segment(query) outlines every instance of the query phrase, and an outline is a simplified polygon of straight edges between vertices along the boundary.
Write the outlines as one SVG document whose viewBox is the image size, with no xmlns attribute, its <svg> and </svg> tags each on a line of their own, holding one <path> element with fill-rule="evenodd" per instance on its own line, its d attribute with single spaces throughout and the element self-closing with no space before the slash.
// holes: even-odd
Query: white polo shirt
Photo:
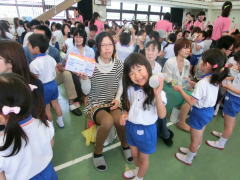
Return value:
<svg viewBox="0 0 240 180">
<path fill-rule="evenodd" d="M 37 119 L 31 118 L 28 121 L 21 125 L 22 128 L 26 134 L 28 138 L 28 142 L 25 146 L 24 140 L 22 146 L 20 150 L 16 155 L 8 157 L 3 157 L 9 155 L 12 151 L 13 146 L 11 145 L 8 149 L 4 151 L 0 151 L 0 172 L 4 172 L 7 180 L 27 180 L 33 177 L 39 173 L 46 168 L 49 163 L 50 163 L 53 156 L 53 153 L 51 145 L 51 141 L 54 135 L 54 129 L 52 123 L 49 123 L 49 127 L 47 127 Z M 3 146 L 5 139 L 2 134 L 0 137 L 0 145 Z"/>
<path fill-rule="evenodd" d="M 231 76 L 236 77 L 239 72 L 237 62 L 234 58 L 235 57 L 231 57 L 227 60 L 226 64 L 228 65 L 230 64 L 234 65 L 230 68 L 230 72 Z"/>
<path fill-rule="evenodd" d="M 197 103 L 193 106 L 195 106 L 198 108 L 204 108 L 213 107 L 216 103 L 218 94 L 219 86 L 212 85 L 209 81 L 211 79 L 208 77 L 206 77 L 202 79 L 196 84 L 194 89 L 192 95 L 196 100 L 197 98 Z"/>
<path fill-rule="evenodd" d="M 232 86 L 236 89 L 240 90 L 240 73 L 237 73 L 236 76 L 233 77 L 235 77 L 232 83 Z M 228 91 L 229 93 L 235 96 L 240 97 L 240 94 L 235 93 L 229 90 Z"/>
<path fill-rule="evenodd" d="M 161 65 L 159 63 L 155 62 L 155 65 L 153 69 L 152 70 L 152 74 L 157 74 L 161 73 L 162 69 Z"/>
<path fill-rule="evenodd" d="M 132 86 L 128 88 L 128 97 L 130 104 L 130 108 L 128 116 L 128 121 L 129 121 L 135 124 L 147 125 L 151 125 L 155 123 L 156 122 L 158 118 L 157 111 L 155 103 L 155 99 L 153 103 L 153 104 L 149 106 L 146 110 L 143 109 L 143 105 L 144 101 L 146 98 L 146 96 L 143 90 L 143 89 L 140 88 L 136 89 L 136 88 Z M 166 95 L 164 91 L 161 91 L 161 97 L 164 104 L 167 104 L 167 100 Z"/>
<path fill-rule="evenodd" d="M 56 65 L 56 61 L 50 56 L 46 54 L 40 54 L 31 62 L 29 66 L 30 67 L 30 71 L 34 74 L 39 76 L 38 77 L 42 82 L 43 83 L 47 83 L 51 81 L 55 80 L 56 76 L 56 71 L 55 69 Z"/>
<path fill-rule="evenodd" d="M 164 50 L 165 53 L 164 58 L 168 59 L 172 57 L 175 57 L 174 49 L 174 45 L 176 44 L 169 44 Z"/>
</svg>

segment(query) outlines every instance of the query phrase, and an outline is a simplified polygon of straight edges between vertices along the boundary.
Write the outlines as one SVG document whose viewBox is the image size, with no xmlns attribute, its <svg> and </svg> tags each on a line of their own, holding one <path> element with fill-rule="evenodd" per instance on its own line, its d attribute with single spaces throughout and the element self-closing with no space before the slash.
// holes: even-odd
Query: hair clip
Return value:
<svg viewBox="0 0 240 180">
<path fill-rule="evenodd" d="M 32 91 L 38 88 L 37 86 L 30 84 L 29 85 L 29 86 L 31 90 Z"/>
<path fill-rule="evenodd" d="M 215 64 L 215 66 L 214 64 L 212 68 L 214 69 L 218 68 L 218 64 Z"/>
<path fill-rule="evenodd" d="M 230 5 L 225 5 L 224 8 L 225 9 L 228 7 L 230 7 Z"/>
<path fill-rule="evenodd" d="M 19 113 L 21 109 L 21 108 L 16 106 L 16 107 L 3 106 L 2 109 L 2 113 L 5 115 L 7 115 L 12 112 L 16 114 L 20 114 Z"/>
</svg>

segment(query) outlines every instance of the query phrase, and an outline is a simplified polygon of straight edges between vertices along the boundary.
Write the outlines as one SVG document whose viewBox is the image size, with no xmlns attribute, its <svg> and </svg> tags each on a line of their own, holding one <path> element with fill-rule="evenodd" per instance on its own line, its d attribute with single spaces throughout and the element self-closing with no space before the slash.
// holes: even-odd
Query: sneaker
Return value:
<svg viewBox="0 0 240 180">
<path fill-rule="evenodd" d="M 169 138 L 165 139 L 166 138 L 162 138 L 162 139 L 165 144 L 165 145 L 169 146 L 169 147 L 173 145 L 173 140 L 172 139 L 174 135 L 174 134 L 170 129 L 168 130 L 170 134 Z"/>
<path fill-rule="evenodd" d="M 103 155 L 99 157 L 93 157 L 93 162 L 94 166 L 98 171 L 102 172 L 107 170 L 107 166 L 104 156 Z"/>
<path fill-rule="evenodd" d="M 58 126 L 60 127 L 58 128 L 64 128 L 64 124 L 63 119 L 58 119 L 56 121 Z"/>
<path fill-rule="evenodd" d="M 222 133 L 217 131 L 211 131 L 211 133 L 212 135 L 220 138 L 221 136 L 222 138 Z"/>
<path fill-rule="evenodd" d="M 190 166 L 192 164 L 192 160 L 189 160 L 187 157 L 187 155 L 180 153 L 176 153 L 175 156 L 179 161 L 185 164 Z"/>
<path fill-rule="evenodd" d="M 138 172 L 138 168 L 136 168 L 134 169 L 126 170 L 122 175 L 123 178 L 126 179 L 132 179 L 136 176 Z"/>
<path fill-rule="evenodd" d="M 131 149 L 129 148 L 125 149 L 123 149 L 123 153 L 125 158 L 128 163 L 132 163 L 133 162 L 133 158 L 131 153 Z"/>
<path fill-rule="evenodd" d="M 211 141 L 207 140 L 206 143 L 208 146 L 221 150 L 224 150 L 224 145 L 220 144 L 220 142 L 218 141 Z"/>
<path fill-rule="evenodd" d="M 179 151 L 184 154 L 187 154 L 189 152 L 189 148 L 183 147 L 179 147 Z"/>
</svg>

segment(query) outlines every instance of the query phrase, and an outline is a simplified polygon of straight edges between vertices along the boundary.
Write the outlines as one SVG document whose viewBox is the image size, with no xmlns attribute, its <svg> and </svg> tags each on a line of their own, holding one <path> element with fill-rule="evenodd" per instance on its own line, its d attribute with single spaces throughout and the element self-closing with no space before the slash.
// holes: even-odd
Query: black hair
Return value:
<svg viewBox="0 0 240 180">
<path fill-rule="evenodd" d="M 154 40 L 150 40 L 152 41 L 148 41 L 146 45 L 146 49 L 147 48 L 152 45 L 153 45 L 153 46 L 158 48 L 158 51 L 161 51 L 161 45 L 158 41 Z"/>
<path fill-rule="evenodd" d="M 93 15 L 92 20 L 91 18 L 89 25 L 91 25 L 89 26 L 94 25 L 95 21 L 98 17 L 100 17 L 99 13 L 98 12 L 94 12 Z"/>
<path fill-rule="evenodd" d="M 89 27 L 89 31 L 93 31 L 97 32 L 98 30 L 97 26 L 96 25 L 92 25 Z"/>
<path fill-rule="evenodd" d="M 233 44 L 234 46 L 235 40 L 232 36 L 226 35 L 227 36 L 222 36 L 217 42 L 217 48 L 221 49 L 225 49 L 225 50 L 229 49 Z"/>
<path fill-rule="evenodd" d="M 35 29 L 44 31 L 45 36 L 49 39 L 50 42 L 52 35 L 52 34 L 51 30 L 47 27 L 43 25 L 38 25 L 38 27 L 37 25 Z"/>
<path fill-rule="evenodd" d="M 79 22 L 78 21 L 77 28 L 80 29 L 85 30 L 85 25 Z"/>
<path fill-rule="evenodd" d="M 150 34 L 153 30 L 153 26 L 151 24 L 147 24 L 145 27 L 146 34 L 149 35 L 150 35 Z"/>
<path fill-rule="evenodd" d="M 45 24 L 49 26 L 50 25 L 50 21 L 49 20 L 45 20 L 47 21 L 44 21 L 44 25 Z"/>
<path fill-rule="evenodd" d="M 0 23 L 0 38 L 7 39 L 9 38 L 6 36 L 6 33 L 4 29 L 1 25 Z"/>
<path fill-rule="evenodd" d="M 154 38 L 154 40 L 159 41 L 160 37 L 158 32 L 157 31 L 153 31 L 150 33 L 150 37 L 151 39 Z"/>
<path fill-rule="evenodd" d="M 56 29 L 56 23 L 54 22 L 52 22 L 50 27 L 51 31 L 53 31 L 53 27 L 54 25 Z"/>
<path fill-rule="evenodd" d="M 45 53 L 47 50 L 49 46 L 49 41 L 45 35 L 39 34 L 31 34 L 33 35 L 29 36 L 29 39 L 28 37 L 29 42 L 33 48 L 35 47 L 39 47 L 40 53 Z"/>
<path fill-rule="evenodd" d="M 183 32 L 183 38 L 185 38 L 186 33 L 189 33 L 190 35 L 190 31 L 186 30 Z"/>
<path fill-rule="evenodd" d="M 86 30 L 80 29 L 77 28 L 74 32 L 73 35 L 73 43 L 75 46 L 75 42 L 74 37 L 76 36 L 80 36 L 84 39 L 83 40 L 82 46 L 84 47 L 86 45 L 87 35 L 85 31 Z"/>
<path fill-rule="evenodd" d="M 144 34 L 145 33 L 147 32 L 142 29 L 139 31 L 138 32 L 137 36 L 140 36 Z"/>
<path fill-rule="evenodd" d="M 64 30 L 66 26 L 69 28 L 69 32 L 70 30 L 70 25 L 66 24 L 63 24 L 62 27 L 62 34 L 65 35 Z M 67 35 L 68 39 L 70 37 L 70 33 L 68 33 Z"/>
<path fill-rule="evenodd" d="M 11 146 L 13 147 L 11 152 L 5 157 L 9 157 L 17 154 L 20 150 L 24 141 L 25 145 L 28 143 L 28 138 L 26 134 L 21 127 L 18 122 L 26 118 L 31 115 L 31 106 L 32 102 L 31 91 L 27 84 L 24 81 L 22 77 L 16 74 L 12 73 L 4 73 L 0 75 L 0 113 L 7 119 L 7 123 L 4 130 L 4 135 L 5 139 L 4 144 L 0 147 L 0 151 L 4 151 L 10 147 Z M 16 107 L 20 107 L 20 113 L 16 114 L 12 112 L 6 115 L 3 114 L 2 110 L 3 106 Z"/>
<path fill-rule="evenodd" d="M 239 63 L 240 63 L 240 51 L 239 51 L 233 54 L 233 56 L 235 61 Z"/>
<path fill-rule="evenodd" d="M 209 30 L 213 30 L 213 25 L 210 24 L 207 26 Z"/>
<path fill-rule="evenodd" d="M 61 30 L 62 29 L 62 25 L 59 23 L 58 22 L 55 26 L 57 30 Z"/>
<path fill-rule="evenodd" d="M 131 39 L 131 35 L 130 34 L 126 32 L 122 32 L 120 35 L 119 40 L 121 45 L 125 45 L 126 46 L 130 43 Z"/>
<path fill-rule="evenodd" d="M 197 17 L 200 16 L 205 16 L 205 12 L 204 11 L 200 11 L 197 16 Z"/>
<path fill-rule="evenodd" d="M 101 50 L 101 44 L 104 38 L 107 37 L 111 40 L 112 43 L 114 48 L 113 52 L 112 59 L 114 59 L 116 51 L 116 49 L 113 38 L 110 33 L 106 32 L 102 32 L 98 34 L 96 38 L 96 47 L 97 49 L 95 54 L 95 58 L 98 63 L 98 57 L 100 56 Z"/>
<path fill-rule="evenodd" d="M 39 21 L 35 19 L 34 19 L 30 22 L 29 26 L 30 24 L 30 28 L 33 28 L 33 26 L 41 25 L 40 21 Z"/>
<path fill-rule="evenodd" d="M 132 81 L 129 76 L 129 74 L 134 66 L 142 65 L 145 66 L 149 76 L 148 78 L 150 78 L 152 74 L 152 69 L 150 63 L 149 63 L 144 55 L 137 53 L 133 53 L 129 55 L 124 62 L 123 77 L 122 81 L 123 83 L 123 106 L 124 110 L 129 111 L 130 107 L 129 99 L 127 91 L 130 86 L 137 86 Z M 154 99 L 154 93 L 152 88 L 150 87 L 148 82 L 143 86 L 143 90 L 146 95 L 146 98 L 143 104 L 143 109 L 145 110 L 147 109 L 149 105 L 151 105 Z"/>
<path fill-rule="evenodd" d="M 220 84 L 228 75 L 229 71 L 229 69 L 225 67 L 224 66 L 227 59 L 226 55 L 222 53 L 220 49 L 214 48 L 213 48 L 204 52 L 202 56 L 203 63 L 209 63 L 212 67 L 212 75 L 210 81 L 211 84 L 216 85 Z"/>
<path fill-rule="evenodd" d="M 105 29 L 110 29 L 109 25 L 108 24 L 104 24 L 104 29 L 107 30 Z"/>
<path fill-rule="evenodd" d="M 206 38 L 204 39 L 211 38 L 212 34 L 212 30 L 206 30 L 208 31 L 203 31 L 203 36 Z"/>
<path fill-rule="evenodd" d="M 176 40 L 176 34 L 175 33 L 171 33 L 168 35 L 168 39 L 167 44 L 162 48 L 164 49 L 170 44 L 174 44 Z"/>
<path fill-rule="evenodd" d="M 163 19 L 166 20 L 170 21 L 171 19 L 171 14 L 167 12 L 166 14 L 165 12 Z"/>
<path fill-rule="evenodd" d="M 226 17 L 228 17 L 230 14 L 232 7 L 232 2 L 231 1 L 228 1 L 224 2 L 224 3 L 222 7 L 222 12 L 221 16 Z"/>
<path fill-rule="evenodd" d="M 93 48 L 95 46 L 96 42 L 95 40 L 91 39 L 90 40 L 89 39 L 87 43 L 89 47 Z"/>
</svg>

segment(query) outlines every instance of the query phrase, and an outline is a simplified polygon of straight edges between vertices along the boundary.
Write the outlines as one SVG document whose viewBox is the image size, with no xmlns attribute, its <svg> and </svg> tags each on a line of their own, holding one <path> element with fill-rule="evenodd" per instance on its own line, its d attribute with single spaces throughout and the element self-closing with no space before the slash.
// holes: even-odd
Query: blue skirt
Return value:
<svg viewBox="0 0 240 180">
<path fill-rule="evenodd" d="M 49 163 L 47 167 L 41 172 L 30 179 L 31 180 L 58 180 L 57 174 L 56 173 L 51 163 Z"/>
</svg>

